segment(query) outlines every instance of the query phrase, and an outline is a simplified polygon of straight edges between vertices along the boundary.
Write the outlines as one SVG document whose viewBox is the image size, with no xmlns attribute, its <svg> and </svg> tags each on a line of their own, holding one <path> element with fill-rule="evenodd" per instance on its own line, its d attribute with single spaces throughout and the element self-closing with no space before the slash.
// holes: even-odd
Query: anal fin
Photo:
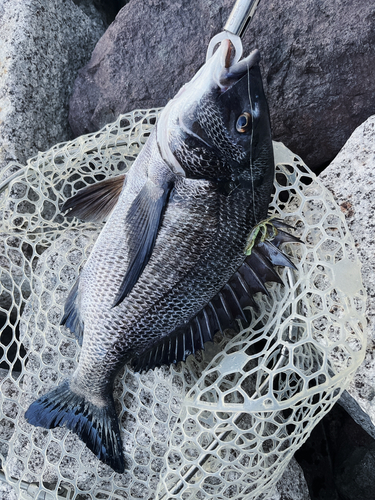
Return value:
<svg viewBox="0 0 375 500">
<path fill-rule="evenodd" d="M 80 315 L 78 301 L 78 297 L 79 277 L 70 292 L 65 304 L 64 313 L 62 318 L 60 324 L 65 326 L 70 329 L 71 332 L 75 334 L 77 340 L 80 346 L 82 346 L 83 338 L 84 327 L 84 323 Z"/>
</svg>

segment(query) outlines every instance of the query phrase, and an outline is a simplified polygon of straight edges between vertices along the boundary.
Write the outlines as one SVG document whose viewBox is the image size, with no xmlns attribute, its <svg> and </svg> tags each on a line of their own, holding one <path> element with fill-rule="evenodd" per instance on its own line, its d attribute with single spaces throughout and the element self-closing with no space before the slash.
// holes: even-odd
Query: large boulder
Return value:
<svg viewBox="0 0 375 500">
<path fill-rule="evenodd" d="M 12 160 L 23 163 L 40 150 L 46 150 L 57 142 L 67 141 L 71 135 L 68 119 L 68 102 L 74 80 L 80 67 L 86 63 L 97 41 L 106 29 L 99 17 L 88 16 L 71 0 L 41 2 L 37 0 L 0 0 L 0 169 Z"/>
<path fill-rule="evenodd" d="M 320 170 L 333 160 L 354 130 L 375 112 L 375 82 L 373 75 L 375 32 L 375 4 L 366 0 L 306 0 L 302 2 L 287 0 L 273 0 L 269 2 L 261 2 L 248 31 L 248 39 L 258 46 L 263 55 L 264 78 L 270 106 L 275 140 L 281 140 L 294 152 L 301 156 L 307 165 L 314 170 Z"/>
<path fill-rule="evenodd" d="M 234 0 L 181 0 L 177 2 L 161 2 L 157 0 L 142 2 L 131 0 L 120 12 L 98 43 L 88 64 L 79 72 L 70 103 L 69 121 L 73 131 L 76 136 L 98 130 L 106 124 L 115 120 L 119 114 L 139 108 L 149 108 L 163 106 L 175 95 L 183 84 L 190 80 L 203 63 L 210 38 L 223 28 Z"/>
<path fill-rule="evenodd" d="M 344 2 L 326 0 L 297 2 L 290 0 L 272 0 L 261 2 L 244 38 L 245 54 L 257 45 L 263 56 L 263 75 L 270 106 L 274 137 L 302 157 L 311 168 L 320 169 L 333 159 L 355 128 L 375 112 L 375 81 L 372 76 L 373 60 L 375 5 L 367 0 Z M 222 31 L 235 0 L 184 0 L 169 2 L 130 0 L 97 44 L 90 61 L 79 73 L 70 103 L 70 123 L 75 135 L 96 131 L 107 123 L 115 120 L 119 114 L 133 109 L 164 106 L 183 84 L 190 80 L 204 61 L 208 41 L 215 34 Z"/>
<path fill-rule="evenodd" d="M 375 180 L 375 116 L 371 116 L 367 121 L 357 128 L 335 159 L 319 177 L 327 188 L 331 190 L 346 217 L 349 228 L 354 238 L 362 265 L 362 275 L 368 298 L 366 314 L 368 325 L 362 325 L 368 331 L 368 342 L 365 360 L 357 372 L 353 381 L 348 390 L 375 424 L 375 265 L 374 242 L 374 224 L 375 202 L 374 192 Z M 358 421 L 362 417 L 358 415 Z"/>
</svg>

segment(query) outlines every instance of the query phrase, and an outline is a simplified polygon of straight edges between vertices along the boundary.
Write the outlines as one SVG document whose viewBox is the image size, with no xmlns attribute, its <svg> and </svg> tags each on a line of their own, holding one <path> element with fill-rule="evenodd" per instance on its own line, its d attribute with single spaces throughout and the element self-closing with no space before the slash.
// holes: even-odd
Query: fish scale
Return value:
<svg viewBox="0 0 375 500">
<path fill-rule="evenodd" d="M 223 196 L 215 199 L 214 208 L 219 205 L 215 218 L 212 222 L 212 236 L 206 243 L 206 248 L 202 248 L 201 243 L 190 233 L 183 228 L 186 218 L 185 214 L 175 221 L 182 226 L 181 230 L 185 236 L 186 248 L 176 248 L 173 244 L 173 231 L 169 231 L 167 213 L 164 222 L 165 232 L 160 231 L 160 239 L 165 242 L 168 234 L 171 241 L 169 247 L 169 253 L 157 255 L 158 246 L 155 246 L 155 258 L 169 262 L 168 255 L 172 255 L 173 261 L 188 262 L 190 274 L 184 274 L 183 279 L 177 281 L 169 279 L 167 270 L 160 278 L 164 291 L 166 288 L 165 283 L 169 283 L 168 292 L 164 292 L 164 298 L 168 307 L 159 311 L 157 302 L 152 311 L 152 315 L 142 315 L 135 324 L 134 334 L 142 338 L 137 339 L 138 353 L 142 353 L 142 346 L 148 347 L 150 342 L 149 333 L 151 329 L 158 338 L 162 334 L 167 335 L 180 322 L 184 322 L 197 312 L 219 291 L 238 268 L 245 258 L 244 249 L 246 242 L 247 236 L 253 225 L 249 216 L 249 192 L 239 192 L 242 203 L 238 203 Z M 147 271 L 141 278 L 134 290 L 134 295 L 142 284 L 143 279 L 147 279 Z M 205 224 L 206 232 L 210 229 L 205 218 Z M 195 215 L 199 219 L 201 213 L 198 209 Z M 151 273 L 153 264 L 151 260 L 149 264 Z M 133 291 L 127 300 L 132 301 Z M 197 255 L 197 260 L 193 259 L 191 255 Z M 172 205 L 170 214 L 174 214 Z M 154 284 L 158 288 L 158 281 Z M 150 302 L 154 299 L 150 296 Z"/>
<path fill-rule="evenodd" d="M 259 291 L 265 292 L 264 280 L 280 280 L 272 267 L 277 264 L 294 266 L 278 248 L 281 243 L 293 240 L 278 223 L 273 242 L 256 242 L 253 255 L 245 256 L 249 233 L 266 217 L 273 184 L 274 166 L 268 109 L 263 90 L 259 66 L 259 54 L 256 50 L 240 62 L 235 58 L 229 40 L 223 40 L 219 48 L 195 76 L 164 109 L 154 131 L 127 174 L 83 189 L 63 206 L 72 215 L 97 221 L 109 217 L 66 302 L 62 323 L 73 331 L 82 347 L 78 365 L 71 378 L 33 403 L 24 415 L 30 424 L 47 428 L 65 425 L 79 436 L 98 458 L 118 472 L 123 472 L 125 467 L 120 431 L 113 396 L 114 379 L 125 363 L 130 362 L 139 370 L 185 360 L 188 355 L 202 349 L 217 331 L 233 326 L 236 318 L 247 319 L 243 307 L 256 305 L 252 296 Z"/>
</svg>

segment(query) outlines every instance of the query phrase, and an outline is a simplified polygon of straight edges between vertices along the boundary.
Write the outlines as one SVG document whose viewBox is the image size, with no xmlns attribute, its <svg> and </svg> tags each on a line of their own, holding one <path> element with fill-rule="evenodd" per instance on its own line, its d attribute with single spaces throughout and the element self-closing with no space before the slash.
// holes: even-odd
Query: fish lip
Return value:
<svg viewBox="0 0 375 500">
<path fill-rule="evenodd" d="M 251 68 L 259 63 L 261 58 L 259 49 L 254 49 L 248 56 L 229 68 L 228 77 L 235 77 L 239 79 Z"/>
<path fill-rule="evenodd" d="M 221 61 L 224 67 L 224 68 L 229 69 L 235 56 L 235 49 L 230 39 L 224 39 L 221 43 L 221 47 L 220 47 L 223 52 L 222 56 L 221 57 Z"/>
<path fill-rule="evenodd" d="M 223 51 L 220 58 L 222 66 L 222 68 L 218 82 L 221 92 L 225 92 L 244 76 L 250 69 L 259 63 L 261 57 L 258 49 L 254 49 L 248 56 L 232 65 L 230 63 L 234 58 L 234 53 L 233 55 L 234 48 L 229 39 L 227 39 L 222 42 L 223 47 L 218 49 Z"/>
</svg>

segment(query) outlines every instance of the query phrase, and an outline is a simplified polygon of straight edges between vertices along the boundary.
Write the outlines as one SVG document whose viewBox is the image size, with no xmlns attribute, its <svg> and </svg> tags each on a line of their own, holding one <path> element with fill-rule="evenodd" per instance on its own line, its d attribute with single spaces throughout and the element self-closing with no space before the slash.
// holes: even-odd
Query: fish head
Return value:
<svg viewBox="0 0 375 500">
<path fill-rule="evenodd" d="M 268 191 L 272 189 L 274 166 L 270 122 L 267 102 L 263 88 L 259 65 L 260 55 L 258 50 L 254 50 L 249 56 L 241 60 L 236 57 L 236 51 L 229 39 L 224 39 L 216 51 L 190 82 L 184 86 L 163 111 L 157 126 L 159 148 L 163 157 L 175 172 L 187 177 L 200 178 L 216 181 L 229 181 L 236 185 L 257 187 L 267 183 Z"/>
</svg>

